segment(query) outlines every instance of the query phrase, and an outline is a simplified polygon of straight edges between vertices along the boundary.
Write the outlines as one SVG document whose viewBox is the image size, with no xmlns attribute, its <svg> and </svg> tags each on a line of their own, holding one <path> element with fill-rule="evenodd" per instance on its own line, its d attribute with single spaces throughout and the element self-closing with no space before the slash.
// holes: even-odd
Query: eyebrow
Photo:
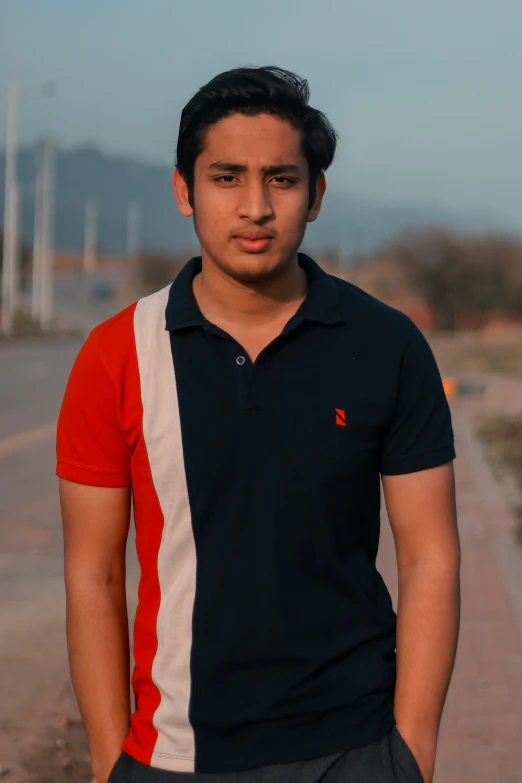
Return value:
<svg viewBox="0 0 522 783">
<path fill-rule="evenodd" d="M 289 163 L 284 163 L 261 167 L 261 171 L 265 174 L 276 176 L 276 175 L 286 173 L 291 173 L 295 174 L 299 173 L 299 166 Z M 223 172 L 242 173 L 246 172 L 249 168 L 245 165 L 227 161 L 217 161 L 209 165 L 209 168 Z"/>
</svg>

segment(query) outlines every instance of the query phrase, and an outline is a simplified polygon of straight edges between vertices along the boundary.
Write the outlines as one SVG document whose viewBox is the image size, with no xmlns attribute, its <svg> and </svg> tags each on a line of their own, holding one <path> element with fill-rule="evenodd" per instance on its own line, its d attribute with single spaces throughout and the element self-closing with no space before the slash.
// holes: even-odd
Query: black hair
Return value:
<svg viewBox="0 0 522 783">
<path fill-rule="evenodd" d="M 310 186 L 309 203 L 311 207 L 315 199 L 317 177 L 330 166 L 334 158 L 338 135 L 324 113 L 308 105 L 310 93 L 307 81 L 294 73 L 275 66 L 260 67 L 242 67 L 223 72 L 215 77 L 198 91 L 185 106 L 182 112 L 177 145 L 176 166 L 188 185 L 190 202 L 193 207 L 194 169 L 196 160 L 204 148 L 205 134 L 208 128 L 232 114 L 239 113 L 252 116 L 265 113 L 287 120 L 302 133 L 303 151 L 309 165 L 309 180 Z"/>
</svg>

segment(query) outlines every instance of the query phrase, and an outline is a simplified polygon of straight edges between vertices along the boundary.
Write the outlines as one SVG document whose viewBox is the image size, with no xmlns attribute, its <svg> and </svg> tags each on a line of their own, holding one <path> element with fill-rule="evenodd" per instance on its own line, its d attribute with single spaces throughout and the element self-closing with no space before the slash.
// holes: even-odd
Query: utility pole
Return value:
<svg viewBox="0 0 522 783">
<path fill-rule="evenodd" d="M 90 275 L 95 271 L 97 256 L 98 230 L 98 206 L 96 200 L 89 200 L 85 206 L 85 222 L 83 266 L 85 275 Z"/>
<path fill-rule="evenodd" d="M 41 288 L 41 271 L 42 235 L 42 197 L 43 193 L 42 160 L 42 149 L 39 147 L 36 154 L 36 176 L 34 184 L 34 228 L 33 239 L 32 272 L 31 309 L 31 317 L 33 321 L 39 320 L 40 312 Z"/>
<path fill-rule="evenodd" d="M 140 245 L 140 238 L 142 214 L 140 205 L 135 201 L 128 203 L 127 218 L 127 283 L 133 290 L 136 285 L 139 278 L 138 265 Z"/>
<path fill-rule="evenodd" d="M 132 202 L 128 204 L 127 221 L 127 257 L 132 260 L 135 259 L 139 252 L 140 242 L 141 216 L 141 210 L 140 205 L 136 202 Z"/>
<path fill-rule="evenodd" d="M 10 282 L 10 292 L 9 296 L 11 303 L 11 311 L 14 316 L 19 308 L 20 302 L 20 290 L 21 276 L 20 272 L 21 252 L 21 241 L 22 189 L 16 182 L 13 186 L 12 201 L 11 205 L 12 209 L 10 238 L 12 245 L 11 251 L 12 255 L 12 272 Z"/>
<path fill-rule="evenodd" d="M 55 150 L 52 142 L 46 141 L 44 147 L 43 156 L 42 179 L 41 226 L 40 249 L 40 324 L 43 331 L 49 331 L 53 316 L 53 280 L 54 276 L 53 263 L 53 231 L 54 209 L 54 164 Z"/>
<path fill-rule="evenodd" d="M 17 155 L 17 119 L 18 83 L 12 78 L 9 85 L 7 121 L 5 184 L 3 248 L 2 289 L 2 314 L 0 327 L 3 334 L 8 336 L 12 333 L 14 312 L 16 304 L 17 258 L 16 248 L 17 240 L 16 236 L 17 210 L 17 175 L 16 171 Z"/>
</svg>

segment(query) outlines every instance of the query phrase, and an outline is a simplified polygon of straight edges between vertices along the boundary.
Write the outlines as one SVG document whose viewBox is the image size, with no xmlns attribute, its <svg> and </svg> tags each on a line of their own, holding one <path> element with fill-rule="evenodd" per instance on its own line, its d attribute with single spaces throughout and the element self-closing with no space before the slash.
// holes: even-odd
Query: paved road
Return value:
<svg viewBox="0 0 522 783">
<path fill-rule="evenodd" d="M 42 338 L 0 341 L 0 778 L 4 769 L 12 770 L 6 778 L 10 783 L 25 783 L 36 778 L 29 776 L 29 768 L 38 770 L 47 747 L 53 744 L 66 719 L 74 723 L 79 718 L 68 676 L 64 627 L 63 550 L 55 468 L 54 440 L 57 415 L 70 368 L 85 336 L 91 328 L 123 307 L 127 302 L 93 302 L 86 296 L 82 280 L 75 275 L 63 275 L 55 282 L 55 303 L 57 319 L 62 326 L 79 330 L 83 337 Z M 47 754 L 50 778 L 56 783 L 60 780 L 60 763 L 67 764 L 67 754 L 56 758 L 57 748 Z M 130 563 L 134 581 L 130 583 L 129 601 L 132 613 L 136 568 L 130 540 Z M 74 777 L 77 771 L 64 766 L 64 773 Z"/>
<path fill-rule="evenodd" d="M 54 476 L 54 455 L 53 430 L 68 371 L 79 346 L 79 342 L 40 340 L 0 345 L 0 496 L 2 500 L 0 508 L 0 694 L 0 766 L 14 769 L 13 779 L 23 781 L 23 774 L 18 771 L 18 764 L 59 703 L 60 690 L 64 684 L 65 648 L 63 636 L 64 599 L 63 594 L 59 513 Z"/>
<path fill-rule="evenodd" d="M 54 425 L 69 369 L 81 343 L 78 339 L 41 339 L 0 344 L 0 694 L 0 765 L 13 770 L 6 778 L 10 783 L 27 783 L 22 760 L 43 740 L 49 727 L 76 715 L 67 670 L 63 622 L 62 544 L 54 467 Z M 485 397 L 457 400 L 453 406 L 458 455 L 457 472 L 460 526 L 463 549 L 463 619 L 458 661 L 443 720 L 436 783 L 521 783 L 522 757 L 522 559 L 512 543 L 511 530 L 513 523 L 500 488 L 495 483 L 473 436 L 472 417 L 479 410 L 522 407 L 522 378 L 499 381 L 489 378 Z M 392 592 L 397 594 L 393 545 L 388 524 L 384 521 L 379 563 Z M 131 570 L 131 595 L 135 589 L 135 570 Z"/>
<path fill-rule="evenodd" d="M 483 376 L 478 379 L 487 386 L 483 396 L 456 399 L 452 404 L 457 456 L 455 461 L 459 527 L 462 551 L 462 619 L 457 660 L 442 721 L 435 783 L 521 783 L 522 772 L 522 549 L 515 545 L 513 535 L 514 520 L 509 510 L 504 489 L 495 481 L 474 433 L 474 416 L 489 412 L 522 411 L 522 377 L 505 377 Z M 388 522 L 384 519 L 378 565 L 395 598 L 398 592 L 393 543 Z"/>
<path fill-rule="evenodd" d="M 0 589 L 0 768 L 12 768 L 8 783 L 27 783 L 24 760 L 48 740 L 49 728 L 58 728 L 65 717 L 74 720 L 78 717 L 68 677 L 64 625 L 64 600 L 61 531 L 54 452 L 55 425 L 69 370 L 82 343 L 79 339 L 41 338 L 0 344 Z M 130 540 L 130 604 L 132 612 L 136 582 L 136 569 Z"/>
</svg>

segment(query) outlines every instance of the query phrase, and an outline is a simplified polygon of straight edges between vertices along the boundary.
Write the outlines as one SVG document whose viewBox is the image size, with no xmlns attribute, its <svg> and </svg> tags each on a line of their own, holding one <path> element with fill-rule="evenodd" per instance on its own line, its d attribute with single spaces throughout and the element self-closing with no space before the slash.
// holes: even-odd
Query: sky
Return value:
<svg viewBox="0 0 522 783">
<path fill-rule="evenodd" d="M 196 90 L 218 72 L 242 64 L 275 64 L 295 71 L 309 80 L 312 105 L 326 112 L 341 136 L 340 152 L 329 174 L 329 185 L 358 197 L 386 203 L 432 205 L 468 213 L 485 213 L 522 232 L 522 3 L 518 0 L 443 0 L 428 3 L 417 0 L 140 0 L 91 0 L 82 4 L 65 0 L 1 0 L 0 51 L 0 146 L 5 143 L 8 79 L 14 75 L 20 83 L 19 138 L 27 143 L 48 132 L 67 148 L 91 143 L 111 153 L 124 154 L 146 161 L 173 163 L 180 110 Z M 42 96 L 42 83 L 57 80 L 56 97 Z"/>
</svg>

